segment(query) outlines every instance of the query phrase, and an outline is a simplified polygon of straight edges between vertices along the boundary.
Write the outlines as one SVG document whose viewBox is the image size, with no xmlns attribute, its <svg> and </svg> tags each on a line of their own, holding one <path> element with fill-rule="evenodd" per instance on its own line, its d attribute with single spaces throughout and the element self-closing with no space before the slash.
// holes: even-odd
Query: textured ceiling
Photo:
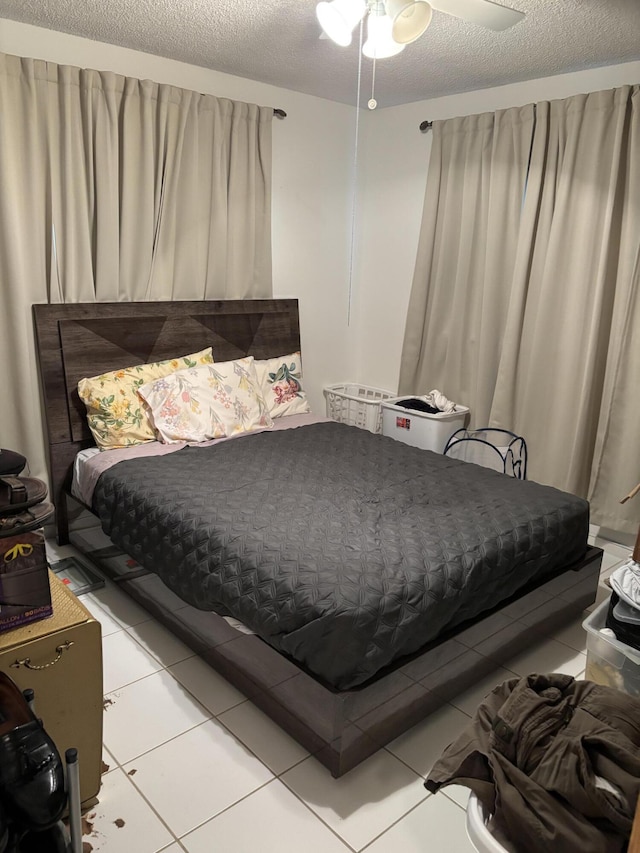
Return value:
<svg viewBox="0 0 640 853">
<path fill-rule="evenodd" d="M 0 0 L 0 18 L 6 18 L 162 56 L 341 102 L 355 104 L 358 72 L 357 30 L 351 47 L 345 49 L 319 37 L 320 30 L 315 17 L 315 0 Z M 616 63 L 640 59 L 640 0 L 510 0 L 506 4 L 526 13 L 525 19 L 507 31 L 493 32 L 436 11 L 428 31 L 398 57 L 378 61 L 376 71 L 376 98 L 382 107 Z M 363 59 L 361 96 L 365 104 L 371 93 L 371 61 Z"/>
</svg>

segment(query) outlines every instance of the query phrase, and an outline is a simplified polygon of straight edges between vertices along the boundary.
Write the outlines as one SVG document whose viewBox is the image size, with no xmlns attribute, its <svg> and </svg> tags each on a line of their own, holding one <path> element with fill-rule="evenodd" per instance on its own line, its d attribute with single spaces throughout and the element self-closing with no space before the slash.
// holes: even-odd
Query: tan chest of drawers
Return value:
<svg viewBox="0 0 640 853">
<path fill-rule="evenodd" d="M 43 721 L 45 728 L 56 744 L 62 757 L 69 747 L 78 749 L 81 797 L 84 808 L 94 803 L 100 787 L 102 750 L 102 720 L 103 708 L 101 627 L 81 603 L 54 574 L 50 573 L 53 615 L 49 618 L 0 634 L 0 670 L 8 674 L 21 689 L 32 688 L 35 692 L 35 712 Z"/>
</svg>

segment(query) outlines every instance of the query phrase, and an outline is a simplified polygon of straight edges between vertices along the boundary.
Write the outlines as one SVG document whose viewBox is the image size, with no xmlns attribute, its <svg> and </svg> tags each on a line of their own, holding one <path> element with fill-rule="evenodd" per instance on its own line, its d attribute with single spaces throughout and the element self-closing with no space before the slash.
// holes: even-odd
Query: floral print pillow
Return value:
<svg viewBox="0 0 640 853">
<path fill-rule="evenodd" d="M 259 383 L 272 418 L 288 415 L 306 413 L 311 410 L 302 384 L 303 380 L 302 373 L 301 356 L 300 352 L 287 355 L 262 361 L 256 361 L 255 365 Z"/>
<path fill-rule="evenodd" d="M 213 363 L 212 348 L 208 347 L 200 352 L 174 359 L 139 365 L 89 378 L 82 379 L 78 384 L 78 392 L 87 409 L 87 420 L 97 446 L 102 450 L 134 445 L 157 440 L 146 404 L 138 395 L 138 389 L 145 384 L 168 375 L 183 368 L 189 368 Z"/>
<path fill-rule="evenodd" d="M 182 441 L 199 442 L 259 429 L 270 428 L 273 424 L 257 380 L 253 356 L 237 360 L 190 368 L 181 370 L 142 386 L 138 392 L 150 408 L 155 428 L 161 441 L 165 443 L 174 443 Z"/>
</svg>

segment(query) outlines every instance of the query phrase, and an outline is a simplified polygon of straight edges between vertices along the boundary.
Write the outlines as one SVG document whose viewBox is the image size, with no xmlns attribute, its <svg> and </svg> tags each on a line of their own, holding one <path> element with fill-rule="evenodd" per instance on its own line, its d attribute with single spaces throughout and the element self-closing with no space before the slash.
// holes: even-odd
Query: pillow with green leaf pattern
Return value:
<svg viewBox="0 0 640 853">
<path fill-rule="evenodd" d="M 279 357 L 255 362 L 255 367 L 259 383 L 270 414 L 272 418 L 295 414 L 308 413 L 310 408 L 303 386 L 303 378 L 300 352 L 290 354 Z"/>
</svg>

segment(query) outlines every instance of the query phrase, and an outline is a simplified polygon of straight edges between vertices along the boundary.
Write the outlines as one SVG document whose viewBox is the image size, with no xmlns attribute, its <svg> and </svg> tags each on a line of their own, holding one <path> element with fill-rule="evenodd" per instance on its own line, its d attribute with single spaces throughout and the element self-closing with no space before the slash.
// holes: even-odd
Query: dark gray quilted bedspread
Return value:
<svg viewBox="0 0 640 853">
<path fill-rule="evenodd" d="M 343 689 L 365 681 L 394 658 L 417 650 L 444 630 L 496 605 L 530 580 L 579 559 L 585 551 L 588 532 L 588 504 L 580 498 L 530 482 L 520 482 L 490 470 L 422 450 L 346 425 L 326 423 L 252 435 L 207 448 L 187 448 L 166 456 L 123 461 L 101 475 L 93 500 L 105 531 L 119 547 L 162 578 L 181 598 L 201 609 L 231 614 L 329 683 Z"/>
</svg>

